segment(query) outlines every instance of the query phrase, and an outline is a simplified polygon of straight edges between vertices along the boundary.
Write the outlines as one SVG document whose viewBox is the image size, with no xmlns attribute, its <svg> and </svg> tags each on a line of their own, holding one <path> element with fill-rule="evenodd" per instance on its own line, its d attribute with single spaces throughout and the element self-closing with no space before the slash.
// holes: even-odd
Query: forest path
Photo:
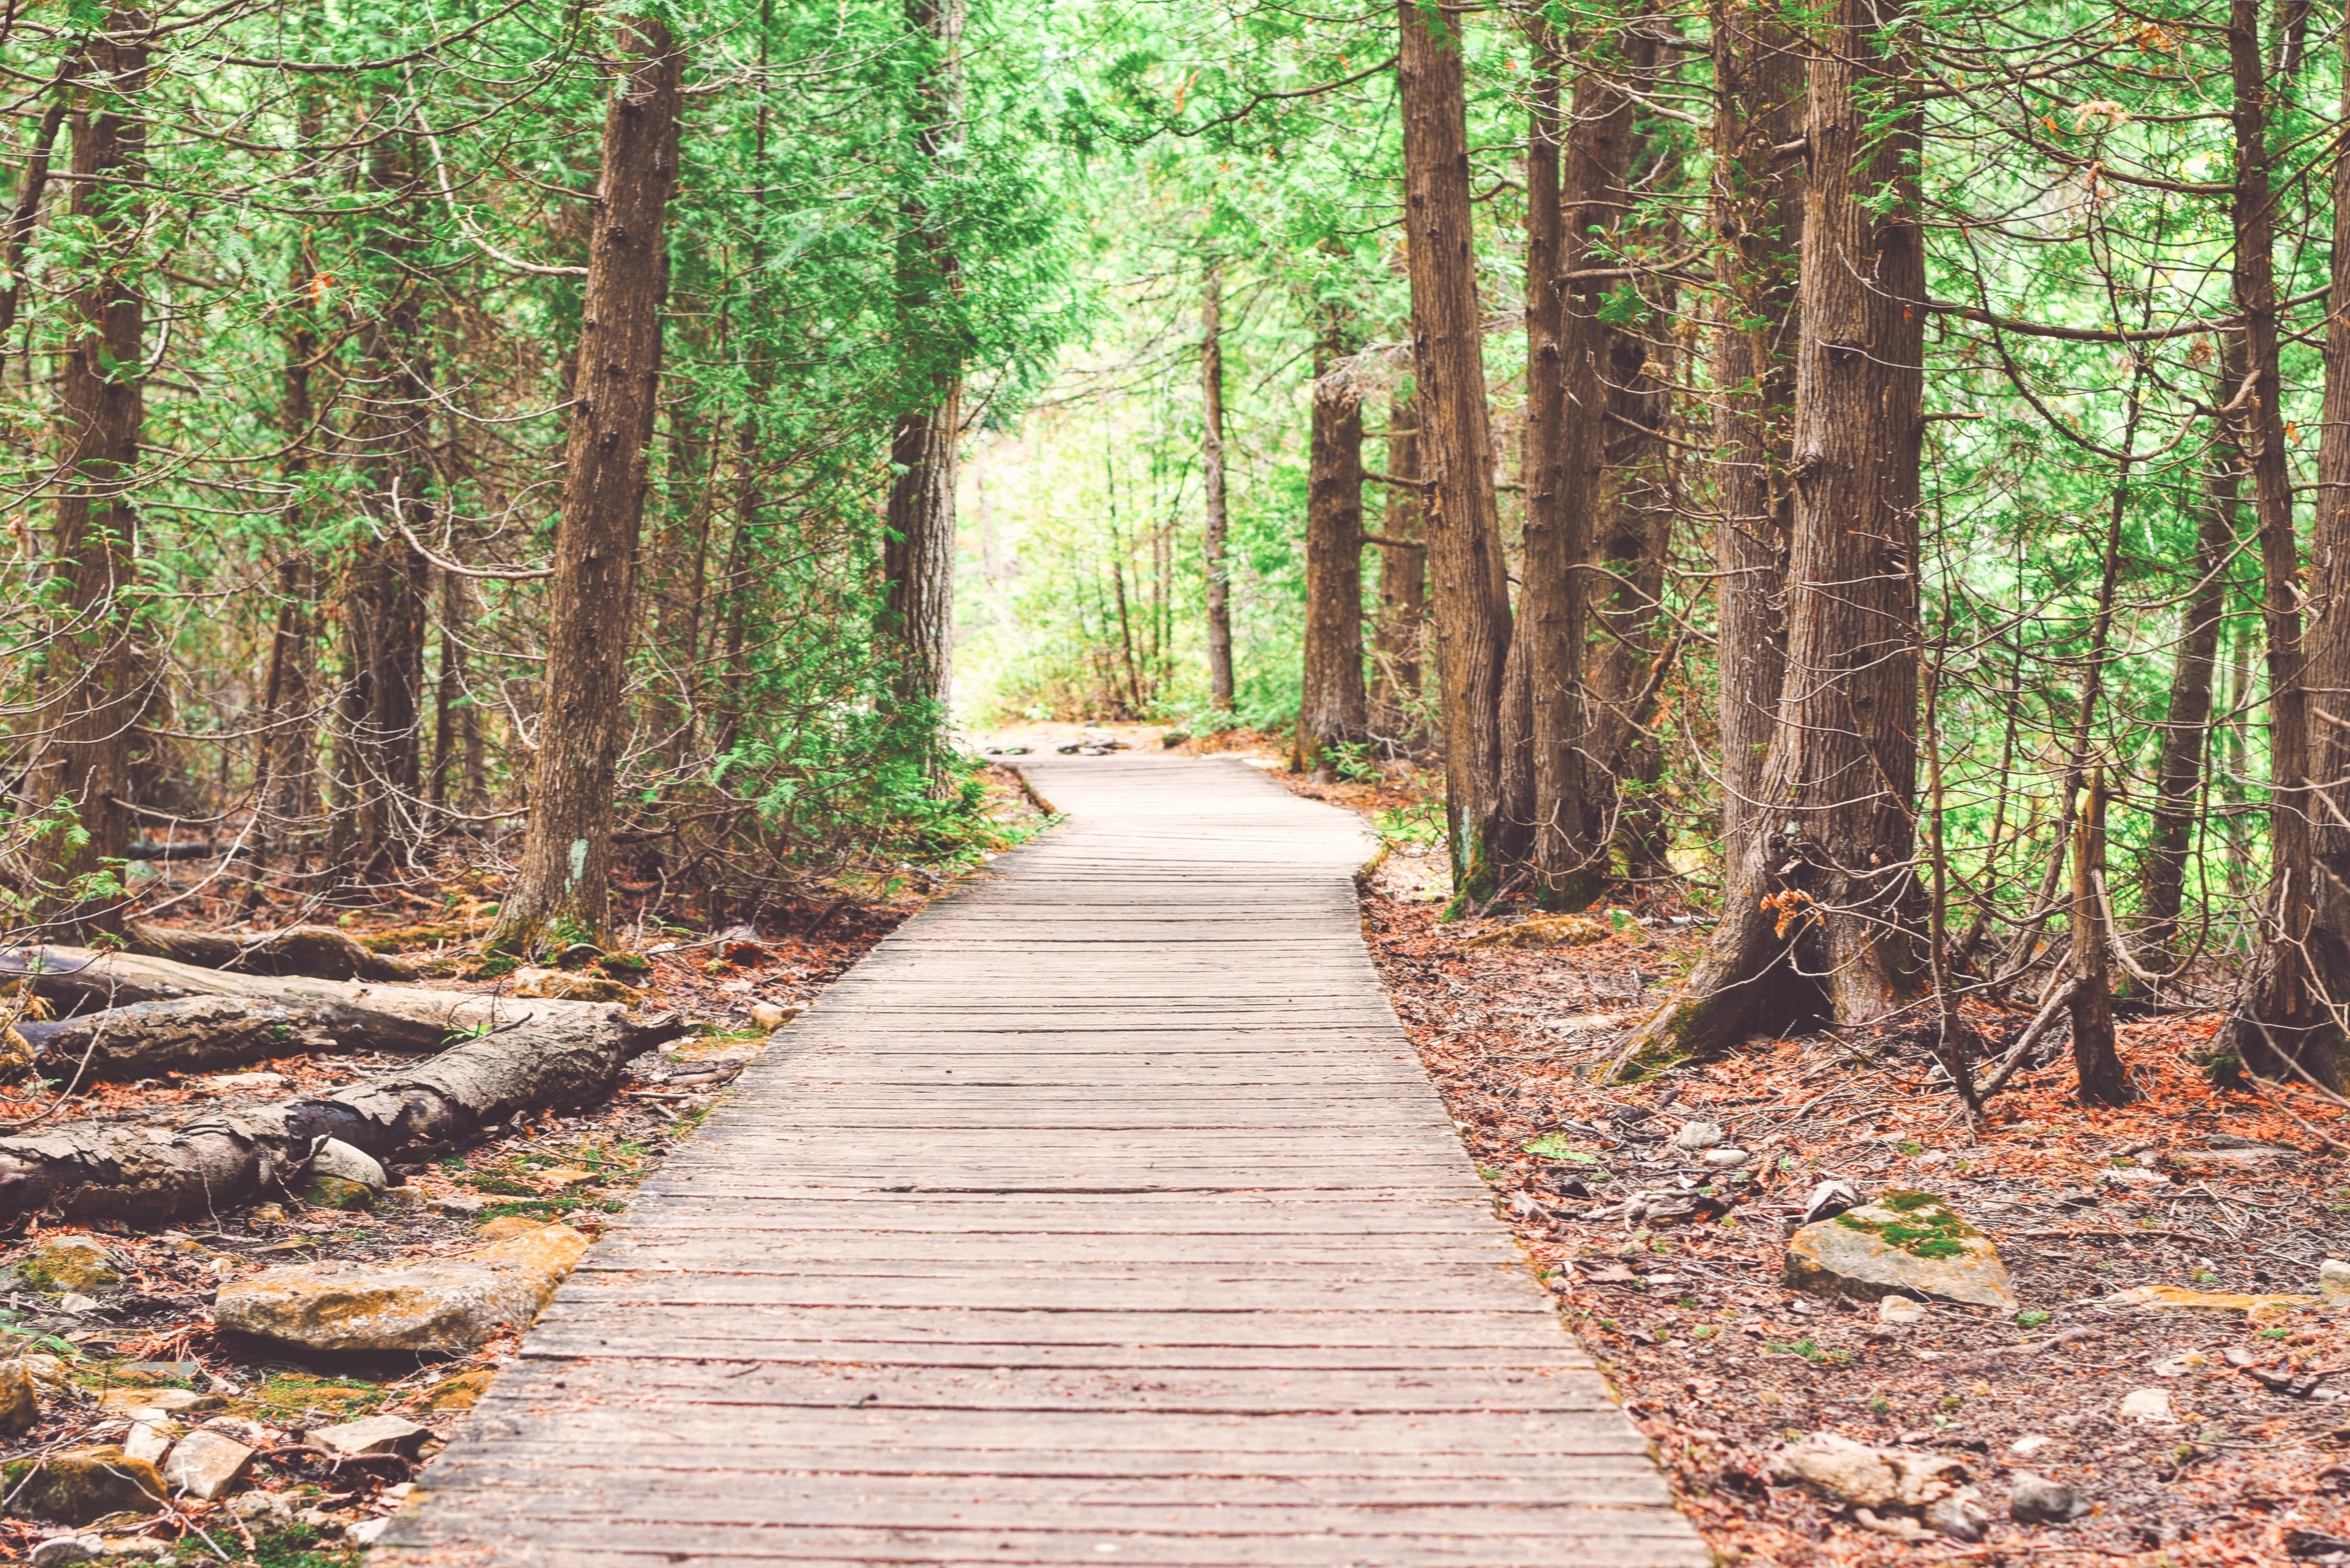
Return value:
<svg viewBox="0 0 2350 1568">
<path fill-rule="evenodd" d="M 1237 763 L 1122 757 L 1031 761 L 1029 776 L 1069 821 L 907 923 L 791 1027 L 588 1255 L 388 1534 L 375 1563 L 604 1564 L 754 1563 L 1444 1565 L 1703 1568 L 1708 1553 L 1502 1223 L 1381 991 L 1362 943 L 1351 877 L 1369 846 L 1351 815 L 1296 798 Z"/>
</svg>

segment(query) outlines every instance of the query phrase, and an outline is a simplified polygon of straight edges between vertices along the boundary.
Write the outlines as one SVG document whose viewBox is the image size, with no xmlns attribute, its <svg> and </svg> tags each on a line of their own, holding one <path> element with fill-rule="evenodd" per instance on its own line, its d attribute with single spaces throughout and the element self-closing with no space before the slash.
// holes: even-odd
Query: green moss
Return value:
<svg viewBox="0 0 2350 1568">
<path fill-rule="evenodd" d="M 1966 1243 L 1981 1233 L 1964 1222 L 1939 1197 L 1920 1191 L 1897 1191 L 1879 1196 L 1870 1207 L 1891 1210 L 1901 1218 L 1888 1222 L 1860 1218 L 1856 1210 L 1837 1217 L 1837 1224 L 1868 1234 L 1915 1257 L 1934 1260 L 1957 1258 L 1971 1251 Z"/>
</svg>

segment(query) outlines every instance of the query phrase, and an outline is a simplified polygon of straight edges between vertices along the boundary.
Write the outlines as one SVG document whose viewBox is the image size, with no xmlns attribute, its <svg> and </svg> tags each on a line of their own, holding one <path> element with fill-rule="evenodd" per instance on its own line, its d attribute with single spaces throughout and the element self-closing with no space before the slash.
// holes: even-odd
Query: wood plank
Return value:
<svg viewBox="0 0 2350 1568">
<path fill-rule="evenodd" d="M 1565 1333 L 1403 1037 L 1363 950 L 1349 877 L 1367 851 L 1359 826 L 1231 763 L 1121 757 L 1045 762 L 1034 776 L 1070 820 L 906 923 L 746 1070 L 564 1287 L 372 1557 L 378 1563 L 621 1568 L 655 1563 L 1164 1563 L 1170 1568 L 1513 1568 L 1516 1564 L 1698 1568 L 1707 1555 L 1591 1362 Z"/>
</svg>

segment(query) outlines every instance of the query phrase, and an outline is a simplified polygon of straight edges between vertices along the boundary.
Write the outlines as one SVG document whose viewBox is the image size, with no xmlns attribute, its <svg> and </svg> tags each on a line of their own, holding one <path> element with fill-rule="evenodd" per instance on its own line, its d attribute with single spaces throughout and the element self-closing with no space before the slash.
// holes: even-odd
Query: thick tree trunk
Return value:
<svg viewBox="0 0 2350 1568">
<path fill-rule="evenodd" d="M 1711 16 L 1716 90 L 1713 219 L 1720 243 L 1714 264 L 1719 299 L 1713 342 L 1715 469 L 1719 514 L 1715 539 L 1723 860 L 1734 865 L 1759 818 L 1762 770 L 1775 727 L 1785 664 L 1785 570 L 1792 535 L 1794 495 L 1787 472 L 1792 446 L 1797 328 L 1796 258 L 1801 247 L 1803 204 L 1795 164 L 1783 161 L 1775 150 L 1801 136 L 1804 118 L 1803 66 L 1797 37 L 1784 26 L 1734 0 L 1714 0 Z"/>
<path fill-rule="evenodd" d="M 627 1060 L 683 1030 L 672 1017 L 635 1018 L 617 1004 L 517 1000 L 406 988 L 218 977 L 244 988 L 245 1002 L 283 1009 L 285 1020 L 254 1023 L 250 1008 L 225 1026 L 234 1032 L 282 1027 L 293 1050 L 307 1049 L 307 1033 L 320 1030 L 347 1049 L 439 1050 L 431 1062 L 373 1080 L 251 1111 L 209 1116 L 179 1127 L 82 1124 L 0 1140 L 0 1224 L 50 1206 L 74 1220 L 113 1219 L 151 1224 L 185 1214 L 213 1213 L 298 1171 L 326 1137 L 340 1139 L 383 1159 L 400 1153 L 434 1154 L 527 1109 L 589 1104 L 608 1095 Z M 99 958 L 83 974 L 158 961 Z M 94 955 L 47 949 L 42 956 L 63 966 Z M 44 996 L 57 993 L 47 977 L 38 983 Z"/>
<path fill-rule="evenodd" d="M 2312 947 L 2334 964 L 2350 963 L 2350 153 L 2337 152 L 2332 172 L 2334 230 L 2324 354 L 2324 383 L 2310 572 L 2311 597 L 2304 688 L 2307 697 L 2309 802 L 2306 814 L 2311 841 L 2310 896 L 2314 913 Z M 2344 994 L 2339 974 L 2327 977 L 2326 998 L 2338 1004 Z M 2350 74 L 2345 74 L 2341 108 L 2350 119 Z M 2345 64 L 2350 64 L 2350 40 L 2345 40 Z"/>
<path fill-rule="evenodd" d="M 585 299 L 577 399 L 567 451 L 564 502 L 550 600 L 548 661 L 523 865 L 491 941 L 508 951 L 535 949 L 549 932 L 604 940 L 608 923 L 608 867 L 638 541 L 660 362 L 661 307 L 666 286 L 665 212 L 677 172 L 682 61 L 661 21 L 638 17 L 621 25 L 619 50 L 629 67 L 610 94 Z"/>
<path fill-rule="evenodd" d="M 145 223 L 140 194 L 146 131 L 137 114 L 147 74 L 146 16 L 119 9 L 82 52 L 83 102 L 72 116 L 72 214 L 92 239 L 82 263 L 87 279 L 72 296 L 68 337 L 57 369 L 61 476 L 55 521 L 55 558 L 64 618 L 49 649 L 42 742 L 31 780 L 34 805 L 70 804 L 81 834 L 52 833 L 51 898 L 39 904 L 44 912 L 86 929 L 120 929 L 124 899 L 78 879 L 107 877 L 109 863 L 125 857 L 132 830 L 129 807 L 134 733 L 147 692 L 132 641 L 140 519 L 132 498 L 141 426 L 144 308 L 134 263 Z"/>
<path fill-rule="evenodd" d="M 2177 943 L 2194 826 L 2200 812 L 2205 761 L 2210 745 L 2218 650 L 2230 583 L 2227 573 L 2236 542 L 2235 527 L 2240 474 L 2238 454 L 2223 446 L 2220 467 L 2207 478 L 2192 566 L 2193 581 L 2181 611 L 2180 637 L 2170 683 L 2156 781 L 2157 794 L 2143 862 L 2138 942 L 2157 968 L 2167 965 Z"/>
<path fill-rule="evenodd" d="M 1201 306 L 1202 329 L 1201 358 L 1203 406 L 1202 455 L 1205 497 L 1202 550 L 1206 584 L 1207 647 L 1211 707 L 1222 713 L 1232 711 L 1235 698 L 1227 549 L 1228 522 L 1223 417 L 1221 269 L 1212 261 L 1208 267 Z"/>
<path fill-rule="evenodd" d="M 1423 497 L 1417 486 L 1416 406 L 1409 391 L 1399 389 L 1390 399 L 1387 445 L 1388 478 L 1399 483 L 1388 485 L 1379 538 L 1379 605 L 1376 635 L 1376 672 L 1371 697 L 1374 727 L 1382 740 L 1401 741 L 1417 726 L 1412 710 L 1419 700 L 1427 589 L 1427 552 L 1422 538 Z"/>
<path fill-rule="evenodd" d="M 1918 985 L 1912 935 L 1918 888 L 1912 864 L 1918 686 L 1918 510 L 1922 436 L 1923 261 L 1913 176 L 1918 126 L 1913 112 L 1880 120 L 1882 95 L 1900 90 L 1905 67 L 1886 50 L 1901 41 L 1873 0 L 1835 0 L 1811 40 L 1806 127 L 1810 162 L 1801 256 L 1802 316 L 1793 462 L 1795 501 L 1789 575 L 1788 663 L 1779 715 L 1760 791 L 1770 831 L 1752 833 L 1732 869 L 1721 922 L 1701 962 L 1679 993 L 1627 1040 L 1618 1064 L 1718 1048 L 1736 1040 L 1788 963 L 1841 1023 L 1877 1019 L 1908 1000 Z"/>
<path fill-rule="evenodd" d="M 1326 771 L 1330 747 L 1362 743 L 1368 735 L 1368 706 L 1363 666 L 1361 556 L 1364 543 L 1361 395 L 1351 376 L 1333 370 L 1349 350 L 1347 314 L 1338 306 L 1326 306 L 1312 392 L 1309 486 L 1305 534 L 1306 600 L 1299 744 L 1308 766 Z"/>
<path fill-rule="evenodd" d="M 1401 38 L 1399 76 L 1404 126 L 1408 255 L 1412 307 L 1419 460 L 1429 483 L 1427 532 L 1441 699 L 1449 823 L 1455 890 L 1468 898 L 1486 898 L 1495 886 L 1501 832 L 1500 701 L 1512 623 L 1494 500 L 1492 444 L 1475 277 L 1462 60 L 1458 39 L 1459 13 L 1442 21 L 1414 0 L 1398 0 Z"/>
<path fill-rule="evenodd" d="M 926 393 L 920 407 L 899 418 L 892 447 L 893 481 L 884 565 L 891 624 L 901 648 L 900 698 L 944 705 L 951 691 L 956 469 L 961 433 L 962 387 L 960 348 L 930 317 L 956 288 L 957 262 L 929 208 L 918 199 L 905 206 L 909 231 L 900 240 L 899 279 L 900 308 Z M 929 48 L 916 113 L 915 155 L 923 165 L 945 168 L 958 158 L 962 99 L 961 49 L 965 19 L 965 0 L 906 0 L 909 27 Z"/>
<path fill-rule="evenodd" d="M 1536 66 L 1529 99 L 1525 286 L 1527 362 L 1523 474 L 1526 498 L 1519 594 L 1505 692 L 1505 810 L 1532 854 L 1540 901 L 1554 908 L 1588 900 L 1606 868 L 1589 853 L 1583 741 L 1586 715 L 1580 672 L 1584 597 L 1580 576 L 1585 538 L 1573 505 L 1578 491 L 1567 465 L 1582 457 L 1582 410 L 1596 401 L 1597 386 L 1572 379 L 1588 369 L 1571 358 L 1582 347 L 1580 320 L 1570 328 L 1563 272 L 1588 248 L 1567 224 L 1594 221 L 1594 212 L 1578 201 L 1569 220 L 1567 186 L 1584 195 L 1596 138 L 1604 143 L 1609 124 L 1584 124 L 1580 92 L 1568 174 L 1562 174 L 1559 49 L 1547 21 L 1537 18 L 1528 27 Z"/>
<path fill-rule="evenodd" d="M 2233 438 L 2251 479 L 2262 568 L 2262 615 L 2270 689 L 2270 830 L 2272 880 L 2263 912 L 2263 944 L 2246 971 L 2233 1015 L 2214 1041 L 2214 1048 L 2262 1075 L 2292 1076 L 2294 1065 L 2331 1085 L 2340 1080 L 2337 1033 L 2324 1001 L 2344 991 L 2342 952 L 2315 928 L 2307 782 L 2309 752 L 2304 703 L 2298 547 L 2281 398 L 2278 308 L 2274 278 L 2275 199 L 2271 188 L 2267 141 L 2269 87 L 2261 55 L 2259 0 L 2231 0 L 2228 32 L 2233 88 L 2235 182 L 2232 210 L 2235 306 L 2240 316 L 2246 378 L 2229 403 Z"/>
</svg>

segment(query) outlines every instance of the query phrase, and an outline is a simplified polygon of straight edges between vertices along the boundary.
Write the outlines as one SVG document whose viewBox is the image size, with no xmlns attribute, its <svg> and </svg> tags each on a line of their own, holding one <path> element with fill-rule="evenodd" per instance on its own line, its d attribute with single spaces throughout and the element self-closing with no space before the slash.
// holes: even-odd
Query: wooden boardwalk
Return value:
<svg viewBox="0 0 2350 1568">
<path fill-rule="evenodd" d="M 1705 1565 L 1708 1554 L 1506 1231 L 1382 994 L 1362 944 L 1350 877 L 1368 847 L 1350 815 L 1297 799 L 1237 763 L 1121 757 L 1041 760 L 1030 776 L 1070 820 L 907 924 L 792 1026 L 589 1254 L 386 1537 L 374 1563 L 604 1564 L 747 1563 L 1234 1565 Z"/>
</svg>

